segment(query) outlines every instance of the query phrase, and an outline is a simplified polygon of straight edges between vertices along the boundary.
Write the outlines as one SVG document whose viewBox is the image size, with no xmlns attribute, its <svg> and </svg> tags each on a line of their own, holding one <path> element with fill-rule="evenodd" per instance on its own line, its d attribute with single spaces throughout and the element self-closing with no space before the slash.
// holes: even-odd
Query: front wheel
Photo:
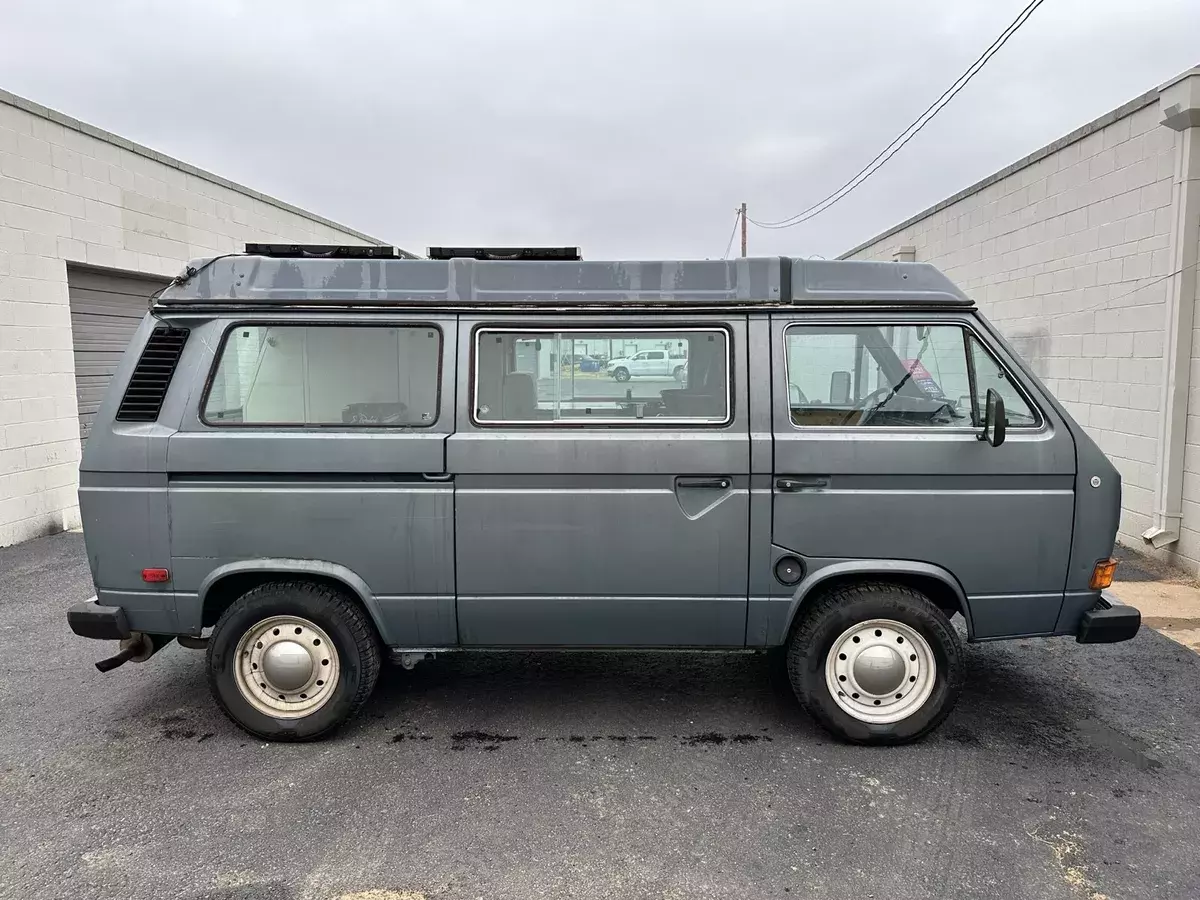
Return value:
<svg viewBox="0 0 1200 900">
<path fill-rule="evenodd" d="M 282 741 L 310 741 L 327 736 L 360 708 L 373 690 L 382 662 L 374 627 L 360 607 L 347 596 L 322 584 L 300 581 L 266 583 L 240 597 L 222 614 L 210 637 L 207 656 L 209 683 L 215 699 L 231 720 L 257 738 Z"/>
<path fill-rule="evenodd" d="M 629 371 L 623 367 L 619 367 L 614 370 L 613 376 L 617 382 L 625 382 L 629 381 L 630 377 Z"/>
<path fill-rule="evenodd" d="M 805 612 L 788 645 L 788 673 L 794 692 L 811 715 L 831 733 L 847 741 L 864 744 L 902 744 L 919 739 L 937 727 L 951 712 L 961 691 L 963 676 L 960 638 L 945 614 L 922 593 L 898 585 L 874 582 L 833 589 Z"/>
</svg>

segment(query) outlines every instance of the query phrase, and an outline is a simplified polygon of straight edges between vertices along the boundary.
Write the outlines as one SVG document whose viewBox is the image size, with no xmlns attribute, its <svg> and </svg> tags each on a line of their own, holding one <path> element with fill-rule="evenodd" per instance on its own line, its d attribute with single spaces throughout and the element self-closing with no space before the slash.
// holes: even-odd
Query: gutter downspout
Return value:
<svg viewBox="0 0 1200 900">
<path fill-rule="evenodd" d="M 1200 259 L 1200 66 L 1161 88 L 1159 102 L 1164 124 L 1175 131 L 1175 168 L 1172 190 L 1172 218 L 1169 271 L 1174 274 L 1169 278 L 1166 303 L 1163 388 L 1160 400 L 1160 423 L 1158 439 L 1154 519 L 1151 527 L 1142 534 L 1142 539 L 1157 549 L 1176 543 L 1180 535 L 1190 373 L 1193 351 L 1193 326 L 1197 292 L 1197 264 Z"/>
</svg>

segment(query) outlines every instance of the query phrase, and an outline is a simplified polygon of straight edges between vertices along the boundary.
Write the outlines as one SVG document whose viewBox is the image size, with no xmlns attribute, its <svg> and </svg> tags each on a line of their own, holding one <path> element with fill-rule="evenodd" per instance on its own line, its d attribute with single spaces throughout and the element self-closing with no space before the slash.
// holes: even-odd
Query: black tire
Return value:
<svg viewBox="0 0 1200 900">
<path fill-rule="evenodd" d="M 936 728 L 950 714 L 961 692 L 964 675 L 960 638 L 946 614 L 924 595 L 912 589 L 889 583 L 865 583 L 833 589 L 805 610 L 790 639 L 787 656 L 788 674 L 794 693 L 813 718 L 832 734 L 853 744 L 896 745 L 916 741 Z M 937 667 L 934 685 L 927 701 L 906 718 L 894 723 L 883 724 L 863 722 L 842 709 L 830 692 L 825 675 L 826 658 L 838 638 L 853 625 L 874 619 L 893 619 L 918 632 L 928 644 Z"/>
<path fill-rule="evenodd" d="M 294 742 L 311 741 L 326 737 L 358 711 L 373 691 L 381 668 L 381 652 L 375 628 L 360 606 L 346 595 L 325 585 L 304 581 L 282 581 L 263 584 L 240 597 L 222 614 L 209 639 L 207 653 L 208 680 L 218 705 L 235 724 L 256 737 L 275 741 Z M 276 616 L 299 616 L 323 629 L 337 650 L 340 667 L 339 681 L 328 701 L 308 716 L 293 719 L 277 718 L 259 711 L 242 694 L 237 685 L 234 670 L 237 647 L 243 635 L 261 621 Z"/>
<path fill-rule="evenodd" d="M 613 376 L 617 382 L 625 382 L 629 381 L 630 377 L 629 371 L 623 367 L 619 367 L 614 370 Z"/>
</svg>

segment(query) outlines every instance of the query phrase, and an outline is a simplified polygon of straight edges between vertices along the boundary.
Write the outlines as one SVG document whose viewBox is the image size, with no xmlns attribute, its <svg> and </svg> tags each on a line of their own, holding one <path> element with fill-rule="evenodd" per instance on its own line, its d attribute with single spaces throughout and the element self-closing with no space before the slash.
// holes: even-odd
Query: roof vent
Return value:
<svg viewBox="0 0 1200 900">
<path fill-rule="evenodd" d="M 157 420 L 170 382 L 189 334 L 189 330 L 160 325 L 152 332 L 138 361 L 125 392 L 116 415 L 117 421 L 134 422 L 153 422 Z"/>
</svg>

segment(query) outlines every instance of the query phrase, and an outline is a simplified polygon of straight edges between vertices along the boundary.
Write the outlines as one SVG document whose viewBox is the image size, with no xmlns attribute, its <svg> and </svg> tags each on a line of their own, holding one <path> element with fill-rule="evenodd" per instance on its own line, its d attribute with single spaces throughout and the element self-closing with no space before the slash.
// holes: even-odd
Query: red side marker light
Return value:
<svg viewBox="0 0 1200 900">
<path fill-rule="evenodd" d="M 164 568 L 144 568 L 141 573 L 143 581 L 149 583 L 164 583 L 170 581 L 170 574 L 168 569 Z"/>
</svg>

